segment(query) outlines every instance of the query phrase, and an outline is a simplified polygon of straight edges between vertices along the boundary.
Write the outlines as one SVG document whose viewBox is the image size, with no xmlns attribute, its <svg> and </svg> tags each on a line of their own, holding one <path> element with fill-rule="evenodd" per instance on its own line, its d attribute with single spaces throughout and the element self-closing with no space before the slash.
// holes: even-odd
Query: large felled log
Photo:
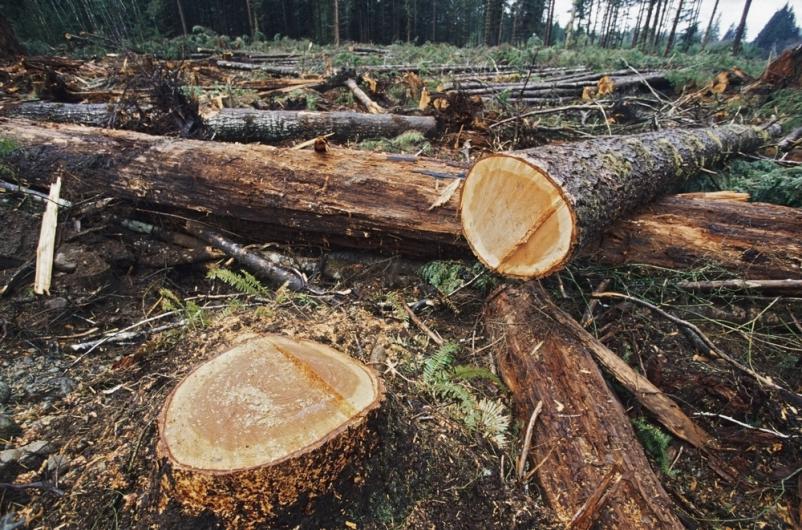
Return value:
<svg viewBox="0 0 802 530">
<path fill-rule="evenodd" d="M 331 490 L 347 465 L 357 465 L 368 455 L 373 439 L 368 421 L 378 411 L 383 395 L 383 386 L 373 371 L 350 357 L 320 344 L 273 335 L 249 339 L 196 368 L 169 395 L 159 418 L 159 440 L 157 451 L 164 470 L 162 484 L 167 499 L 176 499 L 192 512 L 210 510 L 227 522 L 230 528 L 251 528 L 284 516 L 301 502 Z"/>
<path fill-rule="evenodd" d="M 675 129 L 637 135 L 599 138 L 583 142 L 549 145 L 528 150 L 492 155 L 478 161 L 471 169 L 463 187 L 461 213 L 463 231 L 473 251 L 484 264 L 500 273 L 514 277 L 529 278 L 545 276 L 564 267 L 581 248 L 598 237 L 619 218 L 679 185 L 701 168 L 710 166 L 727 158 L 730 154 L 755 150 L 771 137 L 770 132 L 756 127 L 730 125 L 721 127 L 693 130 Z"/>
<path fill-rule="evenodd" d="M 360 248 L 374 248 L 417 255 L 465 254 L 457 216 L 458 194 L 448 185 L 465 174 L 461 167 L 418 157 L 333 149 L 323 153 L 255 145 L 219 143 L 161 137 L 132 132 L 61 124 L 35 124 L 24 120 L 0 118 L 0 137 L 11 139 L 18 148 L 3 160 L 33 182 L 47 183 L 59 166 L 67 175 L 62 193 L 88 192 L 110 194 L 163 206 L 176 207 L 259 224 L 258 233 L 270 240 L 289 231 L 297 241 L 298 232 L 316 234 L 332 241 Z M 452 194 L 442 196 L 449 188 Z"/>
<path fill-rule="evenodd" d="M 735 272 L 742 278 L 768 279 L 802 278 L 802 209 L 760 203 L 746 203 L 735 200 L 714 200 L 671 195 L 642 209 L 633 215 L 623 218 L 606 231 L 597 243 L 588 248 L 586 253 L 595 259 L 609 264 L 640 263 L 675 269 L 681 269 L 711 263 Z"/>
<path fill-rule="evenodd" d="M 567 93 L 581 94 L 584 87 L 595 87 L 604 74 L 591 74 L 559 80 L 551 80 L 544 82 L 532 83 L 508 86 L 494 86 L 459 89 L 465 94 L 486 94 L 508 90 L 515 93 L 521 93 L 526 96 L 541 95 L 563 95 Z M 667 88 L 670 84 L 663 73 L 653 73 L 642 76 L 630 75 L 613 77 L 609 78 L 615 90 L 622 91 L 637 87 L 646 89 L 647 84 L 655 88 Z"/>
<path fill-rule="evenodd" d="M 246 142 L 251 141 L 274 142 L 296 138 L 308 138 L 334 133 L 334 138 L 341 140 L 396 136 L 408 130 L 416 130 L 427 135 L 432 133 L 436 127 L 435 117 L 346 112 L 270 111 L 266 110 L 227 108 L 204 118 L 204 125 L 209 139 Z M 103 104 L 70 104 L 36 101 L 10 106 L 2 111 L 2 115 L 63 123 L 73 123 L 101 127 L 114 127 L 117 122 L 117 110 L 114 106 Z M 128 129 L 137 128 L 137 120 L 126 120 L 122 125 Z"/>
<path fill-rule="evenodd" d="M 598 507 L 598 527 L 608 529 L 682 529 L 682 525 L 674 514 L 673 503 L 652 471 L 621 404 L 608 387 L 586 347 L 572 332 L 565 329 L 554 315 L 560 311 L 542 290 L 531 285 L 505 288 L 490 298 L 485 311 L 485 323 L 492 335 L 501 375 L 512 393 L 519 415 L 525 422 L 538 402 L 542 401 L 543 407 L 534 431 L 532 462 L 539 465 L 537 477 L 545 497 L 560 519 L 567 523 L 593 493 L 597 486 L 614 466 L 623 476 L 620 485 L 611 493 L 605 505 Z"/>
</svg>

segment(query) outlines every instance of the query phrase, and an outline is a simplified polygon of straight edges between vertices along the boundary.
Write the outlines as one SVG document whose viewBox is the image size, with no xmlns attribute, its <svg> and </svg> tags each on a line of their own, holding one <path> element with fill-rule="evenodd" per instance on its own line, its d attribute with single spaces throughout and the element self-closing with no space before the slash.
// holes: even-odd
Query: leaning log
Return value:
<svg viewBox="0 0 802 530">
<path fill-rule="evenodd" d="M 411 116 L 388 114 L 370 114 L 355 112 L 278 111 L 234 108 L 227 108 L 204 118 L 203 123 L 207 137 L 214 140 L 247 142 L 260 141 L 267 143 L 299 138 L 311 138 L 332 133 L 336 140 L 349 140 L 366 138 L 393 137 L 409 130 L 416 130 L 428 136 L 436 130 L 436 119 L 430 116 Z M 139 130 L 139 122 L 135 119 L 120 119 L 120 113 L 125 114 L 125 109 L 118 109 L 114 105 L 100 104 L 73 104 L 36 101 L 12 105 L 2 110 L 1 115 L 61 123 L 73 123 L 91 126 L 132 129 Z"/>
<path fill-rule="evenodd" d="M 231 528 L 254 528 L 289 516 L 309 500 L 334 489 L 348 466 L 355 470 L 368 455 L 375 439 L 369 420 L 377 414 L 383 397 L 383 385 L 371 369 L 350 357 L 321 344 L 277 335 L 267 335 L 247 340 L 196 368 L 169 395 L 160 415 L 157 451 L 163 473 L 161 482 L 166 500 L 178 500 L 191 514 L 208 510 L 219 516 Z"/>
<path fill-rule="evenodd" d="M 610 389 L 583 343 L 554 316 L 560 311 L 542 290 L 531 285 L 504 288 L 489 299 L 485 312 L 485 323 L 492 337 L 501 375 L 511 392 L 519 418 L 525 422 L 541 400 L 543 407 L 534 431 L 531 460 L 537 467 L 536 475 L 545 499 L 565 524 L 579 511 L 611 469 L 616 468 L 624 477 L 603 506 L 598 506 L 598 527 L 608 529 L 682 529 L 671 500 L 652 470 L 621 404 Z"/>
<path fill-rule="evenodd" d="M 749 279 L 802 279 L 802 209 L 762 203 L 747 203 L 737 200 L 726 200 L 688 197 L 681 195 L 666 197 L 617 222 L 605 232 L 599 241 L 586 249 L 586 254 L 596 260 L 608 264 L 639 263 L 674 269 L 683 269 L 711 264 L 736 272 L 739 277 Z"/>
<path fill-rule="evenodd" d="M 457 215 L 458 195 L 449 184 L 465 175 L 462 167 L 420 157 L 363 152 L 345 149 L 329 149 L 323 153 L 249 144 L 232 144 L 162 137 L 133 132 L 60 124 L 36 124 L 20 119 L 0 119 L 0 136 L 11 139 L 18 148 L 3 161 L 30 180 L 45 185 L 60 167 L 68 177 L 64 182 L 64 193 L 99 193 L 243 221 L 240 230 L 274 240 L 289 235 L 297 241 L 299 233 L 316 234 L 315 239 L 366 249 L 370 248 L 413 255 L 465 255 L 465 245 L 461 238 Z"/>
<path fill-rule="evenodd" d="M 732 153 L 754 151 L 771 138 L 770 132 L 756 127 L 730 125 L 721 127 L 693 130 L 675 129 L 637 135 L 601 138 L 488 156 L 473 165 L 463 187 L 461 206 L 461 218 L 464 234 L 476 256 L 491 269 L 512 277 L 533 278 L 546 276 L 564 267 L 582 247 L 596 239 L 618 219 L 680 185 L 701 169 L 726 159 Z"/>
</svg>

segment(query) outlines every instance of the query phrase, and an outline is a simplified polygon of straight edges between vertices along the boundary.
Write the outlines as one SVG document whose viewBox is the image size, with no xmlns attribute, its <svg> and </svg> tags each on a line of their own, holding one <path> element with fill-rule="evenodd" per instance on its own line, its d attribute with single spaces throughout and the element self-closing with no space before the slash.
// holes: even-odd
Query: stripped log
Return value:
<svg viewBox="0 0 802 530">
<path fill-rule="evenodd" d="M 560 519 L 568 523 L 594 493 L 598 485 L 614 466 L 624 477 L 603 506 L 599 506 L 598 527 L 608 529 L 682 529 L 673 504 L 652 470 L 619 401 L 608 387 L 582 340 L 562 325 L 561 317 L 566 318 L 541 289 L 530 284 L 516 287 L 506 287 L 492 295 L 485 310 L 485 323 L 492 337 L 501 375 L 512 393 L 518 417 L 525 421 L 539 400 L 544 402 L 543 409 L 535 429 L 532 461 L 539 464 L 536 474 L 543 494 Z"/>
<path fill-rule="evenodd" d="M 741 202 L 742 197 L 735 195 L 732 200 L 715 199 L 706 194 L 698 198 L 687 195 L 666 197 L 619 221 L 607 230 L 598 242 L 587 248 L 586 254 L 601 262 L 614 265 L 626 263 L 639 263 L 675 269 L 682 269 L 712 264 L 737 273 L 743 279 L 802 279 L 802 209 L 769 204 Z"/>
<path fill-rule="evenodd" d="M 779 127 L 768 130 L 748 126 L 730 125 L 721 127 L 693 130 L 676 129 L 636 135 L 593 139 L 588 141 L 545 146 L 522 151 L 492 155 L 478 161 L 471 169 L 463 187 L 461 213 L 463 231 L 475 255 L 488 267 L 502 274 L 522 278 L 543 277 L 563 268 L 581 248 L 595 240 L 617 220 L 642 205 L 680 185 L 699 170 L 724 160 L 732 153 L 754 151 L 779 131 Z"/>
<path fill-rule="evenodd" d="M 527 96 L 538 95 L 562 95 L 569 92 L 581 95 L 582 91 L 585 87 L 594 87 L 603 76 L 592 74 L 575 78 L 509 86 L 494 86 L 471 88 L 460 88 L 461 92 L 472 95 L 477 94 L 490 94 L 507 90 Z M 647 88 L 647 84 L 655 88 L 668 88 L 670 84 L 663 73 L 653 73 L 641 76 L 630 75 L 610 78 L 616 91 L 624 91 L 634 88 Z"/>
<path fill-rule="evenodd" d="M 349 356 L 317 343 L 275 335 L 268 335 L 249 339 L 199 366 L 177 385 L 167 399 L 159 418 L 159 440 L 157 451 L 163 473 L 161 483 L 167 500 L 178 499 L 191 514 L 209 510 L 225 520 L 227 528 L 262 528 L 301 509 L 314 498 L 333 490 L 347 468 L 356 469 L 369 454 L 376 438 L 369 422 L 378 412 L 384 393 L 382 383 L 372 370 Z"/>
<path fill-rule="evenodd" d="M 424 158 L 329 148 L 325 153 L 248 144 L 229 144 L 153 136 L 140 133 L 61 124 L 38 124 L 16 119 L 0 119 L 0 136 L 13 139 L 17 149 L 5 158 L 4 163 L 19 170 L 19 174 L 41 184 L 48 184 L 55 169 L 62 166 L 68 176 L 63 185 L 68 193 L 104 193 L 154 204 L 244 221 L 242 228 L 251 235 L 276 239 L 289 235 L 297 242 L 299 233 L 315 234 L 315 240 L 413 255 L 465 255 L 465 243 L 461 239 L 457 210 L 459 193 L 448 185 L 465 174 L 462 167 Z M 446 189 L 453 192 L 443 198 Z"/>
<path fill-rule="evenodd" d="M 378 104 L 373 101 L 357 84 L 354 80 L 349 78 L 345 80 L 345 84 L 359 101 L 365 106 L 370 113 L 375 114 L 380 114 L 386 111 Z"/>
<path fill-rule="evenodd" d="M 271 74 L 292 77 L 300 76 L 300 72 L 296 67 L 282 66 L 277 66 L 261 63 L 251 63 L 231 61 L 219 60 L 215 63 L 220 68 L 241 70 L 254 71 L 262 71 Z"/>
<path fill-rule="evenodd" d="M 251 141 L 274 142 L 298 138 L 321 136 L 330 133 L 339 140 L 396 136 L 408 130 L 415 130 L 427 135 L 434 132 L 437 124 L 435 118 L 430 116 L 410 116 L 387 114 L 370 114 L 353 112 L 274 111 L 251 109 L 227 108 L 204 118 L 205 133 L 209 139 L 246 142 Z M 126 129 L 138 129 L 139 121 L 129 119 L 122 121 L 117 119 L 119 112 L 113 105 L 99 104 L 73 104 L 46 102 L 26 102 L 3 109 L 2 115 L 62 123 L 72 123 L 100 127 L 115 127 L 118 122 Z"/>
</svg>

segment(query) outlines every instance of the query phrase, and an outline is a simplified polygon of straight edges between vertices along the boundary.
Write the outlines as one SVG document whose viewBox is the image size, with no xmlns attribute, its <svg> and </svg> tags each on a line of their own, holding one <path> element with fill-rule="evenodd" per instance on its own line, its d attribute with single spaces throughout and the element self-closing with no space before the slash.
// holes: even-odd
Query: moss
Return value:
<svg viewBox="0 0 802 530">
<path fill-rule="evenodd" d="M 673 159 L 674 170 L 677 171 L 682 168 L 683 162 L 681 155 L 679 151 L 669 140 L 665 139 L 659 139 L 656 143 L 661 150 L 669 157 Z"/>
<path fill-rule="evenodd" d="M 632 172 L 632 163 L 623 157 L 614 153 L 607 153 L 603 156 L 604 162 L 604 166 L 611 169 L 616 175 L 623 176 Z"/>
</svg>

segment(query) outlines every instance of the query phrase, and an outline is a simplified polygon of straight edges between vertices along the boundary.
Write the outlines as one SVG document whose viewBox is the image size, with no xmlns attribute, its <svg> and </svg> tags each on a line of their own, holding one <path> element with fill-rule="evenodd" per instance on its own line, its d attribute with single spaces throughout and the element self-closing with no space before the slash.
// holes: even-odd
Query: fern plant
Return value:
<svg viewBox="0 0 802 530">
<path fill-rule="evenodd" d="M 478 432 L 497 446 L 504 447 L 507 443 L 507 435 L 510 425 L 510 417 L 502 401 L 483 398 L 477 399 L 470 387 L 460 382 L 475 378 L 485 378 L 492 379 L 493 374 L 480 367 L 462 365 L 452 366 L 459 348 L 455 343 L 448 342 L 441 347 L 423 363 L 423 383 L 429 392 L 438 399 L 452 403 L 447 408 L 455 418 L 461 420 L 469 431 Z"/>
<path fill-rule="evenodd" d="M 660 428 L 650 423 L 644 418 L 635 418 L 632 422 L 641 443 L 646 450 L 658 463 L 663 474 L 670 477 L 674 477 L 677 472 L 671 469 L 668 451 L 672 438 Z"/>
<path fill-rule="evenodd" d="M 228 285 L 238 292 L 246 295 L 263 297 L 268 295 L 269 291 L 257 278 L 247 271 L 243 271 L 237 272 L 222 268 L 210 269 L 206 276 L 209 280 L 219 280 Z"/>
<path fill-rule="evenodd" d="M 176 311 L 182 314 L 187 323 L 188 327 L 196 329 L 205 327 L 207 325 L 206 314 L 203 308 L 191 300 L 181 300 L 173 291 L 163 288 L 159 290 L 162 309 L 166 311 Z"/>
</svg>

